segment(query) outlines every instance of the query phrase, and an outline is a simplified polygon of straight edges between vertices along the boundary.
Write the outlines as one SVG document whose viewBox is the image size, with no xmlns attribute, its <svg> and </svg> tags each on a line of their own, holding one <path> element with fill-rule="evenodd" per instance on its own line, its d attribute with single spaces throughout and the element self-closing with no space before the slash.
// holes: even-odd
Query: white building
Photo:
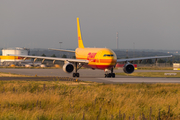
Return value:
<svg viewBox="0 0 180 120">
<path fill-rule="evenodd" d="M 2 56 L 0 56 L 0 62 L 9 61 L 23 61 L 23 58 L 21 57 L 15 56 L 11 56 L 11 54 L 14 55 L 12 54 L 17 55 L 28 55 L 29 53 L 29 49 L 25 48 L 21 48 L 17 47 L 16 48 L 12 48 L 2 49 Z"/>
</svg>

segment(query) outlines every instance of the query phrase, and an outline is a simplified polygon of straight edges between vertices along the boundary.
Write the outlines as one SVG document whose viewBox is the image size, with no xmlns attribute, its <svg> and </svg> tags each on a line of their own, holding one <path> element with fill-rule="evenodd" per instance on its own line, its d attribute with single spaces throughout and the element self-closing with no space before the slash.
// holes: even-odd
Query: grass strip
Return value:
<svg viewBox="0 0 180 120">
<path fill-rule="evenodd" d="M 173 70 L 173 67 L 137 67 L 138 70 Z"/>
<path fill-rule="evenodd" d="M 35 119 L 50 120 L 68 119 L 72 120 L 75 119 L 79 120 L 81 119 L 92 120 L 97 119 L 101 120 L 110 119 L 119 119 L 119 117 L 127 119 L 132 116 L 136 119 L 149 116 L 152 119 L 159 119 L 159 112 L 161 113 L 160 115 L 161 119 L 168 118 L 179 119 L 180 97 L 180 84 L 139 84 L 106 84 L 87 82 L 73 82 L 51 81 L 0 81 L 0 119 L 7 119 L 30 120 L 37 120 Z M 171 109 L 169 111 L 169 105 Z M 151 109 L 151 115 L 150 112 L 150 107 Z"/>
<path fill-rule="evenodd" d="M 163 75 L 166 73 L 173 73 L 171 72 L 135 72 L 131 74 L 121 73 L 116 73 L 116 75 L 130 76 L 143 77 L 162 77 L 175 78 L 179 78 L 180 76 L 180 72 L 172 72 L 177 74 L 175 75 Z"/>
</svg>

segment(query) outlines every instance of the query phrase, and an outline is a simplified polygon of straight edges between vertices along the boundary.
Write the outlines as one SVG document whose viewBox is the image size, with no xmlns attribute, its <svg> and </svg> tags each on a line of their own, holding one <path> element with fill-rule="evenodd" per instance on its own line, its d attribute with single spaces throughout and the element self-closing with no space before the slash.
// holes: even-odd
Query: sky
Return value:
<svg viewBox="0 0 180 120">
<path fill-rule="evenodd" d="M 42 48 L 57 48 L 74 49 L 78 47 L 77 32 L 77 27 L 76 18 L 79 17 L 80 19 L 81 30 L 84 44 L 85 47 L 105 47 L 113 49 L 116 49 L 116 32 L 118 32 L 119 45 L 119 49 L 151 49 L 174 50 L 179 50 L 180 42 L 180 0 L 0 0 L 0 48 L 15 47 Z M 60 46 L 60 42 L 62 42 Z"/>
</svg>

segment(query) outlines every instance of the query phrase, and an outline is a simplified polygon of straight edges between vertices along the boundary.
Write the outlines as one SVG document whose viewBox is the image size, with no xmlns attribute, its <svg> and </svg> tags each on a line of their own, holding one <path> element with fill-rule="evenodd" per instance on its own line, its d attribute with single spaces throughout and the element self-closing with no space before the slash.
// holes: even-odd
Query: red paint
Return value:
<svg viewBox="0 0 180 120">
<path fill-rule="evenodd" d="M 23 59 L 25 57 L 19 57 L 19 55 L 17 59 Z"/>
<path fill-rule="evenodd" d="M 81 40 L 80 36 L 79 38 L 78 36 L 78 40 Z"/>
<path fill-rule="evenodd" d="M 124 67 L 125 64 L 120 64 L 118 63 L 117 62 L 116 67 Z M 133 64 L 135 68 L 137 68 L 137 64 Z"/>
<path fill-rule="evenodd" d="M 87 60 L 91 60 L 93 57 L 94 59 L 97 53 L 90 53 L 92 52 L 88 53 Z M 94 60 L 95 62 L 95 59 Z"/>
<path fill-rule="evenodd" d="M 106 69 L 109 69 L 113 67 L 115 65 L 87 65 L 94 69 L 104 69 L 102 70 Z"/>
<path fill-rule="evenodd" d="M 89 53 L 89 57 L 88 55 L 87 59 L 85 58 L 77 58 L 77 59 L 89 60 L 91 62 L 95 62 L 100 63 L 98 62 L 103 63 L 116 63 L 116 59 L 91 59 L 96 56 L 90 56 L 93 54 Z"/>
</svg>

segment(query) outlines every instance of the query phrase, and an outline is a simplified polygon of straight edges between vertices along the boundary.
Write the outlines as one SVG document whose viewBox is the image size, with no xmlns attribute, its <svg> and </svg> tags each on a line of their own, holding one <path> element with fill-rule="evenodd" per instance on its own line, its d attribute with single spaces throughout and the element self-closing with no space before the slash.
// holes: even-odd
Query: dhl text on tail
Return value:
<svg viewBox="0 0 180 120">
<path fill-rule="evenodd" d="M 56 60 L 63 61 L 64 61 L 63 70 L 68 73 L 72 73 L 73 71 L 73 77 L 78 77 L 80 76 L 78 72 L 77 72 L 82 66 L 85 67 L 93 69 L 100 69 L 105 70 L 105 77 L 115 77 L 115 72 L 114 74 L 113 70 L 116 65 L 116 63 L 125 62 L 123 69 L 125 73 L 130 74 L 134 72 L 134 65 L 129 62 L 132 61 L 148 59 L 154 59 L 163 58 L 172 57 L 172 55 L 168 56 L 163 56 L 145 57 L 137 58 L 121 59 L 117 59 L 117 57 L 113 50 L 106 48 L 85 48 L 83 42 L 81 34 L 79 19 L 78 17 L 77 20 L 77 31 L 78 43 L 78 47 L 75 51 L 59 49 L 49 49 L 52 50 L 62 51 L 69 52 L 74 52 L 76 57 L 76 59 L 64 58 L 45 57 L 40 56 L 18 55 L 12 55 L 15 56 L 24 57 L 24 59 L 29 58 L 35 58 L 34 60 L 38 59 L 42 59 L 43 61 L 46 59 L 56 61 Z M 108 70 L 110 70 L 109 74 L 108 71 Z"/>
</svg>

